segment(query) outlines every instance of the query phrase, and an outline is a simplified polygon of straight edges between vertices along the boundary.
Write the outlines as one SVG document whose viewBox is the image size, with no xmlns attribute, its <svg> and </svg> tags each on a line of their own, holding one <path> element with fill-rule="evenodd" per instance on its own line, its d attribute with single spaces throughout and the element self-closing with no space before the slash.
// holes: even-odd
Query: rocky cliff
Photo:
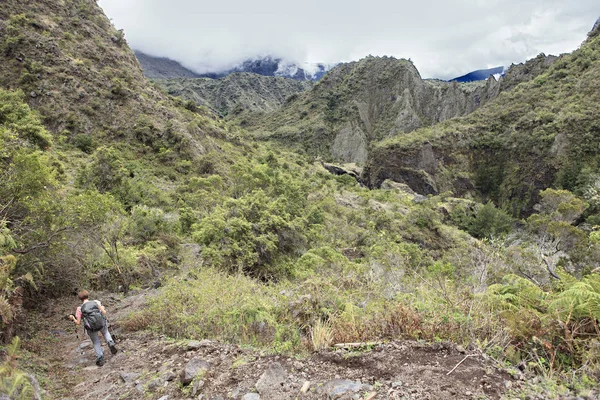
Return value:
<svg viewBox="0 0 600 400">
<path fill-rule="evenodd" d="M 236 119 L 241 125 L 258 132 L 272 132 L 267 138 L 295 144 L 299 143 L 307 152 L 337 161 L 363 163 L 367 160 L 371 144 L 395 135 L 408 133 L 420 128 L 430 126 L 452 118 L 469 114 L 482 105 L 497 97 L 500 92 L 510 87 L 507 83 L 529 79 L 531 75 L 539 73 L 546 66 L 543 61 L 537 68 L 514 67 L 505 79 L 497 81 L 492 77 L 486 81 L 469 83 L 447 82 L 435 80 L 423 80 L 412 62 L 388 57 L 369 57 L 357 62 L 347 63 L 334 68 L 311 90 L 292 99 L 280 110 L 271 114 L 243 114 Z"/>
<path fill-rule="evenodd" d="M 499 89 L 507 88 L 498 97 L 470 115 L 389 139 L 378 145 L 370 155 L 365 175 L 371 186 L 378 187 L 386 178 L 407 184 L 420 194 L 432 194 L 450 191 L 459 196 L 478 195 L 495 201 L 518 215 L 527 214 L 538 199 L 538 191 L 553 186 L 577 191 L 580 186 L 589 183 L 599 160 L 597 150 L 600 144 L 600 46 L 597 26 L 582 47 L 573 53 L 557 59 L 541 56 L 523 65 L 513 67 L 512 74 L 500 82 Z M 531 80 L 518 84 L 523 78 L 543 72 Z"/>
<path fill-rule="evenodd" d="M 165 89 L 169 94 L 181 97 L 216 110 L 220 115 L 238 114 L 243 111 L 252 111 L 271 112 L 280 108 L 289 96 L 305 91 L 312 87 L 312 82 L 296 80 L 280 77 L 263 76 L 251 73 L 234 73 L 220 79 L 201 78 L 191 79 L 167 79 L 157 80 L 156 84 Z"/>
</svg>

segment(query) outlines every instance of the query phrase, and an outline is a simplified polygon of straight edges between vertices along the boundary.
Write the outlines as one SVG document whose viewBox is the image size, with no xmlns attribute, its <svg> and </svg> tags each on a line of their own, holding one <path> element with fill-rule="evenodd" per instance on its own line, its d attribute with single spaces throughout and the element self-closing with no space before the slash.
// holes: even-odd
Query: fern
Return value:
<svg viewBox="0 0 600 400">
<path fill-rule="evenodd" d="M 20 339 L 16 336 L 11 343 L 6 346 L 6 355 L 5 360 L 0 366 L 0 393 L 6 393 L 11 399 L 20 400 L 30 399 L 34 398 L 34 390 L 29 377 L 26 373 L 18 369 L 18 361 L 20 350 Z"/>
<path fill-rule="evenodd" d="M 561 292 L 557 296 L 550 304 L 549 310 L 557 314 L 562 318 L 577 318 L 587 318 L 600 319 L 600 279 L 595 275 L 586 276 L 582 281 L 577 281 L 569 285 Z"/>
</svg>

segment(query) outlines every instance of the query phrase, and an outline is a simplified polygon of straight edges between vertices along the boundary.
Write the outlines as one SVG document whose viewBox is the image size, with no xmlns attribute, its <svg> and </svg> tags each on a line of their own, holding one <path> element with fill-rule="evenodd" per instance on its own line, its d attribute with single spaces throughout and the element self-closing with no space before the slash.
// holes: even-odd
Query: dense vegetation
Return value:
<svg viewBox="0 0 600 400">
<path fill-rule="evenodd" d="M 179 96 L 189 101 L 206 106 L 224 117 L 232 118 L 246 111 L 272 112 L 280 108 L 288 97 L 295 95 L 311 88 L 313 84 L 312 81 L 301 81 L 288 78 L 257 75 L 252 73 L 233 73 L 220 79 L 198 78 L 157 79 L 153 81 L 173 96 Z"/>
<path fill-rule="evenodd" d="M 551 180 L 539 191 L 535 207 L 520 219 L 491 202 L 481 203 L 444 192 L 424 197 L 401 185 L 387 184 L 385 189 L 368 190 L 348 175 L 334 176 L 308 157 L 265 142 L 255 142 L 238 127 L 229 125 L 189 103 L 168 97 L 143 79 L 121 34 L 109 26 L 94 1 L 65 1 L 67 13 L 53 1 L 42 1 L 28 8 L 16 0 L 10 0 L 0 10 L 3 50 L 3 69 L 0 105 L 0 308 L 2 341 L 8 343 L 23 326 L 23 308 L 34 295 L 48 298 L 70 292 L 75 287 L 129 291 L 161 281 L 160 293 L 127 319 L 128 329 L 147 329 L 176 338 L 215 338 L 287 353 L 319 349 L 336 342 L 402 338 L 449 340 L 480 348 L 511 367 L 523 361 L 529 370 L 560 378 L 574 389 L 589 387 L 600 379 L 599 329 L 600 309 L 600 235 L 594 226 L 598 203 L 595 127 L 598 114 L 597 37 L 532 82 L 516 87 L 468 118 L 396 139 L 381 148 L 392 149 L 429 140 L 436 146 L 449 138 L 433 133 L 467 130 L 477 143 L 500 141 L 499 148 L 514 143 L 514 154 L 535 154 L 549 127 L 574 137 L 560 152 L 559 172 L 581 163 L 566 180 Z M 502 129 L 502 121 L 529 121 L 533 113 L 510 105 L 522 100 L 541 108 L 534 138 L 510 134 Z M 17 340 L 0 369 L 2 387 L 25 393 L 29 387 L 16 366 Z M 479 184 L 489 183 L 488 199 L 520 201 L 501 189 L 493 196 L 495 166 L 502 177 L 518 173 L 490 157 Z M 109 59 L 113 73 L 127 78 L 107 79 L 99 65 Z M 95 94 L 76 102 L 75 88 Z M 38 49 L 40 44 L 53 49 L 52 62 Z M 115 58 L 95 59 L 100 49 Z M 481 126 L 481 132 L 469 128 L 464 121 Z M 76 47 L 71 37 L 77 31 L 81 36 Z M 555 101 L 562 110 L 548 111 Z"/>
<path fill-rule="evenodd" d="M 523 216 L 533 211 L 532 207 L 539 199 L 538 192 L 548 187 L 561 188 L 572 191 L 590 201 L 597 179 L 599 134 L 598 116 L 600 112 L 600 35 L 597 27 L 578 50 L 557 60 L 548 70 L 534 79 L 503 93 L 494 101 L 487 104 L 469 116 L 452 120 L 408 134 L 395 136 L 378 145 L 372 154 L 372 161 L 368 167 L 368 179 L 372 185 L 377 185 L 384 179 L 392 177 L 400 181 L 413 180 L 415 191 L 419 182 L 433 182 L 437 192 L 452 191 L 459 195 L 477 194 L 496 203 L 514 215 Z M 430 167 L 425 171 L 418 165 L 424 148 L 429 148 Z M 596 224 L 596 208 L 593 201 L 587 214 L 590 224 Z"/>
</svg>

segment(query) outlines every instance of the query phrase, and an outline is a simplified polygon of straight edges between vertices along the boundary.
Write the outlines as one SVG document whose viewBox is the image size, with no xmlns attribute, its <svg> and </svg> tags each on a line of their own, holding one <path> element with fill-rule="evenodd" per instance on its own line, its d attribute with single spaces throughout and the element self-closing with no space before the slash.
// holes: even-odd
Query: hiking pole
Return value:
<svg viewBox="0 0 600 400">
<path fill-rule="evenodd" d="M 109 320 L 107 317 L 105 317 L 106 321 L 107 329 L 112 338 L 115 343 L 118 341 L 117 338 L 117 336 L 115 335 Z"/>
<path fill-rule="evenodd" d="M 76 335 L 77 339 L 80 340 L 81 340 L 78 333 L 77 325 L 75 323 L 75 328 L 74 328 Z M 74 319 L 75 317 L 75 315 L 74 314 L 70 314 L 65 317 L 65 318 L 72 322 L 71 315 Z"/>
</svg>

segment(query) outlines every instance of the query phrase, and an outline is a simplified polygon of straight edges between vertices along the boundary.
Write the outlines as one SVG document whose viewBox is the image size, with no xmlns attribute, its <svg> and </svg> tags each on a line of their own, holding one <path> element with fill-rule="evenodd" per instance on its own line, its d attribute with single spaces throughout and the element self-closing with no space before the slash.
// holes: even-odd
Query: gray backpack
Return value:
<svg viewBox="0 0 600 400">
<path fill-rule="evenodd" d="M 86 303 L 82 304 L 81 309 L 84 325 L 85 329 L 92 332 L 100 331 L 105 325 L 105 320 L 98 305 L 95 301 L 87 301 Z"/>
</svg>

